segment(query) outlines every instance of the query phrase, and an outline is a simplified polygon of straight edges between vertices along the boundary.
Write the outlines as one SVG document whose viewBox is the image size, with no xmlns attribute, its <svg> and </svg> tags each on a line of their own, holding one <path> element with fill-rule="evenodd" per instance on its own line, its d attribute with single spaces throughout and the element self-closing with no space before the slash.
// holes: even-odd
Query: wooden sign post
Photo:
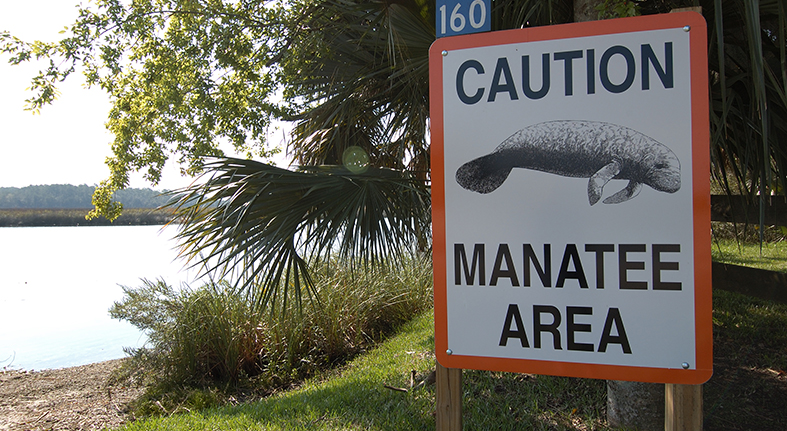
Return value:
<svg viewBox="0 0 787 431">
<path fill-rule="evenodd" d="M 462 430 L 462 370 L 445 368 L 437 362 L 436 369 L 436 427 L 437 431 L 457 431 Z"/>
<path fill-rule="evenodd" d="M 702 385 L 695 385 L 665 384 L 665 431 L 701 431 L 703 422 L 702 407 Z"/>
</svg>

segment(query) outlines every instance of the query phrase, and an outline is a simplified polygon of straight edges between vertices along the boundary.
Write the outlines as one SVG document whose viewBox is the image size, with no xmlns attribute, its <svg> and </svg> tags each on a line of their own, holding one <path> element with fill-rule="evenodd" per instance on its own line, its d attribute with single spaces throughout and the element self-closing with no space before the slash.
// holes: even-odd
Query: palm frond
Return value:
<svg viewBox="0 0 787 431">
<path fill-rule="evenodd" d="M 729 194 L 741 194 L 747 196 L 750 204 L 756 205 L 769 194 L 785 194 L 787 158 L 787 78 L 787 10 L 783 0 L 714 0 L 702 2 L 711 33 L 709 55 L 711 78 L 711 118 L 713 175 Z"/>
<path fill-rule="evenodd" d="M 573 2 L 557 0 L 498 0 L 493 2 L 492 10 L 493 30 L 502 30 L 526 27 L 567 23 L 573 21 Z"/>
<path fill-rule="evenodd" d="M 434 3 L 421 0 L 363 2 L 355 1 L 323 0 L 303 28 L 301 49 L 310 53 L 308 57 L 291 58 L 284 68 L 299 71 L 288 75 L 298 78 L 290 82 L 294 99 L 305 104 L 289 149 L 303 165 L 338 164 L 345 149 L 350 146 L 359 146 L 367 152 L 374 166 L 398 169 L 428 165 L 428 48 L 434 40 Z"/>
<path fill-rule="evenodd" d="M 367 264 L 395 263 L 397 258 L 419 241 L 429 237 L 430 215 L 429 191 L 425 183 L 404 172 L 387 169 L 370 168 L 366 173 L 355 174 L 342 167 L 332 166 L 312 167 L 300 172 L 282 169 L 254 161 L 228 158 L 211 161 L 206 165 L 207 173 L 203 183 L 175 191 L 171 205 L 181 225 L 178 237 L 183 253 L 207 271 L 232 276 L 240 289 L 261 289 L 253 297 L 258 298 L 260 307 L 284 310 L 291 298 L 300 303 L 303 294 L 314 294 L 314 285 L 308 270 L 308 259 L 336 253 L 344 262 L 363 262 Z"/>
</svg>

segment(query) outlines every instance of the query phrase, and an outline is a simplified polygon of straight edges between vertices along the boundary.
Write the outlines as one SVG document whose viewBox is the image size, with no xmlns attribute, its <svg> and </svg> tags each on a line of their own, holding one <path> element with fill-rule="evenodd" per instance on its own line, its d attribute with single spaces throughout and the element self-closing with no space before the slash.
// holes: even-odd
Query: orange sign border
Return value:
<svg viewBox="0 0 787 431">
<path fill-rule="evenodd" d="M 713 369 L 710 204 L 710 141 L 707 49 L 707 25 L 701 14 L 694 12 L 677 13 L 510 30 L 442 38 L 432 44 L 429 56 L 430 80 L 431 148 L 434 292 L 435 308 L 435 345 L 437 360 L 446 368 L 464 368 L 602 379 L 681 384 L 701 384 L 710 379 Z M 443 85 L 442 51 L 520 43 L 679 28 L 689 26 L 691 98 L 694 251 L 695 331 L 695 356 L 697 363 L 695 369 L 659 368 L 457 355 L 447 354 L 448 325 L 447 320 L 447 258 L 445 220 Z"/>
</svg>

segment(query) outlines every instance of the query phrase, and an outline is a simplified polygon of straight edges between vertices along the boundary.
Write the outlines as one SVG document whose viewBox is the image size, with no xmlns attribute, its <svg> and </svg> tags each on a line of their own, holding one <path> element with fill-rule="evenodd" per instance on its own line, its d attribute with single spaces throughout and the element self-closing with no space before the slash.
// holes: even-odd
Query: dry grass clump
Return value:
<svg viewBox="0 0 787 431">
<path fill-rule="evenodd" d="M 401 268 L 370 267 L 355 271 L 332 262 L 320 264 L 313 270 L 317 296 L 303 298 L 300 308 L 291 300 L 283 311 L 272 312 L 259 308 L 254 292 L 237 292 L 226 283 L 209 283 L 197 288 L 176 289 L 162 281 L 145 281 L 141 287 L 124 288 L 125 298 L 110 309 L 111 317 L 128 321 L 148 334 L 149 340 L 145 348 L 131 350 L 129 374 L 144 374 L 147 380 L 156 382 L 148 391 L 146 412 L 171 412 L 179 406 L 199 408 L 222 403 L 244 389 L 259 393 L 267 393 L 288 387 L 320 371 L 343 363 L 374 345 L 401 325 L 432 306 L 432 274 L 429 259 L 413 259 Z"/>
</svg>

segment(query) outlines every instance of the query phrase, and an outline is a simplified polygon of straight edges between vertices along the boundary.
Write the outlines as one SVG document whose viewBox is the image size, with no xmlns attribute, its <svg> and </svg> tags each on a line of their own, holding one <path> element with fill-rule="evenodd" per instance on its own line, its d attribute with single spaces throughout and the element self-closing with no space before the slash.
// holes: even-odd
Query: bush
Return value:
<svg viewBox="0 0 787 431">
<path fill-rule="evenodd" d="M 432 306 L 432 267 L 428 258 L 412 260 L 402 268 L 368 268 L 356 271 L 332 262 L 320 264 L 314 270 L 317 298 L 305 298 L 299 310 L 292 300 L 286 309 L 276 314 L 256 308 L 254 294 L 236 292 L 226 283 L 209 283 L 195 289 L 187 287 L 175 289 L 162 281 L 143 280 L 143 285 L 136 288 L 124 287 L 124 299 L 114 304 L 109 313 L 114 318 L 128 321 L 147 333 L 149 340 L 145 347 L 131 350 L 131 369 L 144 371 L 158 382 L 156 391 L 160 394 L 162 385 L 171 388 L 187 386 L 222 385 L 226 388 L 253 385 L 255 389 L 266 392 L 290 385 L 320 371 L 342 363 L 378 342 L 402 324 Z"/>
<path fill-rule="evenodd" d="M 160 280 L 155 282 L 143 279 L 143 286 L 136 288 L 123 287 L 125 298 L 111 307 L 110 314 L 113 318 L 127 320 L 145 332 L 149 338 L 147 346 L 130 352 L 138 363 L 148 369 L 155 369 L 168 380 L 186 383 L 203 383 L 211 380 L 236 381 L 243 371 L 255 375 L 256 358 L 253 338 L 259 331 L 261 324 L 258 313 L 253 313 L 249 305 L 238 295 L 234 295 L 225 283 L 207 284 L 197 289 L 184 288 L 178 291 Z"/>
</svg>

